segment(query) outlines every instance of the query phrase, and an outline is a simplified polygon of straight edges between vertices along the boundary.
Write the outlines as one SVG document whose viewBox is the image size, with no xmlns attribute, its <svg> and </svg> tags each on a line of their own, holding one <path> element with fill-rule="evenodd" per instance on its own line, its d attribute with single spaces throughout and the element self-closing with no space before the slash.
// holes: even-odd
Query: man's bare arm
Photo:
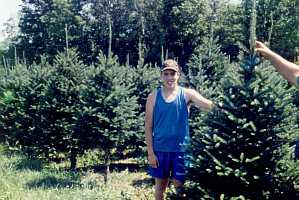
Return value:
<svg viewBox="0 0 299 200">
<path fill-rule="evenodd" d="M 291 62 L 290 62 L 271 50 L 264 44 L 262 42 L 256 41 L 256 51 L 260 53 L 261 53 L 261 55 L 272 62 L 272 63 L 280 74 L 291 83 L 295 85 L 297 84 L 297 78 L 299 75 L 299 66 Z"/>
<path fill-rule="evenodd" d="M 155 101 L 155 93 L 151 93 L 150 95 L 149 93 L 148 99 L 147 97 L 145 116 L 145 137 L 147 146 L 148 160 L 150 166 L 156 168 L 157 166 L 157 161 L 156 157 L 154 153 L 153 146 L 152 125 L 153 127 L 153 113 Z"/>
<path fill-rule="evenodd" d="M 204 97 L 196 91 L 192 89 L 185 89 L 185 93 L 189 102 L 192 104 L 193 104 L 198 107 L 202 110 L 209 111 L 213 109 L 214 105 L 212 101 Z"/>
</svg>

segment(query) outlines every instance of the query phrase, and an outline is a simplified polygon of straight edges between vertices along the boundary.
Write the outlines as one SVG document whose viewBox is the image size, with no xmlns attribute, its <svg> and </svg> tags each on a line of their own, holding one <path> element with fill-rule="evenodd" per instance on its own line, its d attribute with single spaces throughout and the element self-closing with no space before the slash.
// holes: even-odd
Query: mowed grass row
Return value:
<svg viewBox="0 0 299 200">
<path fill-rule="evenodd" d="M 0 152 L 0 200 L 54 200 L 58 199 L 65 200 L 94 200 L 92 199 L 105 200 L 125 199 L 140 200 L 153 199 L 153 183 L 149 176 L 143 171 L 129 172 L 128 170 L 116 171 L 112 171 L 109 184 L 105 184 L 103 174 L 94 172 L 90 169 L 75 173 L 67 170 L 60 164 L 43 164 L 37 160 L 28 160 L 24 157 L 19 155 L 8 155 Z"/>
</svg>

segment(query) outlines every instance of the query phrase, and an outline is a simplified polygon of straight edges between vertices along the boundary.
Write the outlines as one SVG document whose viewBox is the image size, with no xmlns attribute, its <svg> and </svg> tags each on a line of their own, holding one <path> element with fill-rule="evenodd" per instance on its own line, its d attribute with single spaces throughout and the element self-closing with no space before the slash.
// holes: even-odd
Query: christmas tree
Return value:
<svg viewBox="0 0 299 200">
<path fill-rule="evenodd" d="M 221 80 L 221 88 L 216 102 L 217 106 L 215 110 L 207 115 L 194 131 L 187 153 L 188 172 L 185 187 L 179 196 L 171 196 L 175 199 L 295 199 L 298 192 L 295 188 L 295 178 L 286 175 L 290 168 L 284 162 L 291 149 L 289 145 L 298 133 L 296 122 L 296 110 L 292 103 L 292 95 L 288 83 L 277 74 L 269 63 L 260 63 L 260 59 L 254 54 L 255 36 L 255 15 L 253 6 L 251 20 L 250 45 L 246 54 L 241 58 L 242 62 L 236 66 L 232 65 Z"/>
<path fill-rule="evenodd" d="M 128 68 L 120 65 L 116 57 L 112 55 L 105 56 L 103 53 L 100 53 L 97 63 L 88 70 L 89 77 L 86 81 L 86 85 L 82 90 L 82 99 L 84 107 L 86 108 L 84 112 L 84 122 L 80 125 L 88 128 L 86 133 L 90 132 L 92 136 L 91 148 L 97 148 L 104 153 L 103 159 L 106 166 L 106 177 L 105 181 L 107 181 L 109 176 L 111 162 L 115 160 L 124 158 L 124 155 L 128 149 L 128 141 L 131 141 L 131 138 L 136 138 L 139 133 L 135 131 L 139 121 L 137 113 L 138 111 L 137 97 L 133 93 L 134 90 L 133 83 L 129 83 L 126 79 Z"/>
</svg>

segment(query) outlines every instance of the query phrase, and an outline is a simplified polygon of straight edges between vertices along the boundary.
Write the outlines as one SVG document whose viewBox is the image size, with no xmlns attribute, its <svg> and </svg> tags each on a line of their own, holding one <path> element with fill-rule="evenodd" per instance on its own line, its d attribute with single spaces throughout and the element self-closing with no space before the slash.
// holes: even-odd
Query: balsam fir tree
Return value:
<svg viewBox="0 0 299 200">
<path fill-rule="evenodd" d="M 70 160 L 71 169 L 75 171 L 77 159 L 77 155 L 84 153 L 84 150 L 89 148 L 89 142 L 86 142 L 88 132 L 82 129 L 81 130 L 77 129 L 81 122 L 81 114 L 85 108 L 82 105 L 80 96 L 83 85 L 86 78 L 86 67 L 80 59 L 77 53 L 71 49 L 66 49 L 66 51 L 58 54 L 55 59 L 53 66 L 53 71 L 48 81 L 48 88 L 44 97 L 45 99 L 46 119 L 45 123 L 48 123 L 51 129 L 48 133 L 48 138 L 47 142 L 54 147 L 56 152 L 64 153 Z"/>
<path fill-rule="evenodd" d="M 52 128 L 53 122 L 49 120 L 48 98 L 49 97 L 47 94 L 50 80 L 54 69 L 50 67 L 47 63 L 42 62 L 38 65 L 31 65 L 28 71 L 30 73 L 28 82 L 26 84 L 22 84 L 21 90 L 17 92 L 20 102 L 19 106 L 16 108 L 17 118 L 15 118 L 15 130 L 11 130 L 9 134 L 14 135 L 14 139 L 17 141 L 21 149 L 27 156 L 39 158 L 51 159 L 55 157 L 57 151 L 56 146 L 58 139 L 53 132 Z"/>
<path fill-rule="evenodd" d="M 133 66 L 129 65 L 129 58 L 125 67 L 124 81 L 128 82 L 127 84 L 131 85 L 133 90 L 132 93 L 137 96 L 137 101 L 138 107 L 136 115 L 137 125 L 134 129 L 136 134 L 132 135 L 134 137 L 128 138 L 127 143 L 128 157 L 137 157 L 140 163 L 144 163 L 146 156 L 146 147 L 144 130 L 144 126 L 145 106 L 148 94 L 156 89 L 157 89 L 159 83 L 160 71 L 158 67 L 150 64 L 144 64 L 144 52 L 147 52 L 144 44 L 144 40 L 142 34 L 144 34 L 142 30 L 139 42 L 139 57 L 137 66 Z M 141 22 L 141 29 L 144 30 L 144 26 Z"/>
<path fill-rule="evenodd" d="M 290 139 L 289 135 L 293 134 L 296 128 L 294 114 L 294 109 L 291 104 L 291 94 L 286 90 L 287 84 L 270 68 L 259 68 L 255 73 L 256 79 L 251 81 L 248 86 L 244 80 L 236 78 L 236 74 L 229 76 L 224 88 L 224 94 L 221 98 L 222 106 L 220 105 L 221 111 L 211 113 L 206 122 L 207 126 L 203 127 L 194 135 L 190 149 L 190 158 L 191 166 L 188 171 L 187 196 L 191 199 L 200 199 L 219 198 L 222 194 L 226 197 L 237 197 L 242 195 L 247 199 L 271 199 L 281 197 L 278 199 L 290 199 L 295 192 L 291 181 L 289 182 L 281 183 L 277 174 L 277 165 L 283 156 L 282 151 L 283 145 L 288 143 Z M 240 78 L 244 78 L 244 73 Z"/>
<path fill-rule="evenodd" d="M 1 142 L 9 146 L 13 149 L 19 147 L 19 142 L 15 136 L 22 132 L 18 125 L 17 121 L 21 119 L 24 112 L 22 110 L 21 93 L 23 86 L 28 84 L 30 79 L 30 71 L 21 64 L 14 66 L 9 66 L 5 65 L 5 67 L 1 69 L 0 90 L 0 124 Z"/>
<path fill-rule="evenodd" d="M 129 77 L 130 73 L 128 66 L 123 66 L 119 64 L 117 57 L 113 55 L 111 50 L 112 44 L 112 23 L 109 17 L 109 40 L 108 55 L 106 56 L 101 52 L 98 57 L 98 63 L 97 63 L 89 69 L 89 77 L 86 83 L 86 87 L 82 92 L 84 107 L 88 108 L 86 115 L 88 124 L 88 127 L 92 127 L 90 131 L 96 134 L 94 138 L 93 145 L 104 153 L 103 159 L 106 167 L 105 180 L 106 184 L 108 180 L 110 172 L 110 165 L 113 160 L 124 158 L 130 148 L 129 145 L 134 139 L 139 138 L 140 132 L 140 119 L 138 113 L 138 109 L 137 98 L 134 94 L 134 84 Z M 138 147 L 138 142 L 135 141 L 137 145 Z"/>
<path fill-rule="evenodd" d="M 128 83 L 132 84 L 133 93 L 137 98 L 137 103 L 138 107 L 136 115 L 136 119 L 138 120 L 138 124 L 135 129 L 136 134 L 129 140 L 127 140 L 128 156 L 135 157 L 139 157 L 138 161 L 144 161 L 146 158 L 145 154 L 146 150 L 144 127 L 145 105 L 148 94 L 153 91 L 158 87 L 159 82 L 158 80 L 160 76 L 160 70 L 156 66 L 152 66 L 148 64 L 143 65 L 141 62 L 137 67 L 130 66 L 126 66 L 126 75 L 125 79 Z M 140 159 L 141 155 L 145 159 Z"/>
<path fill-rule="evenodd" d="M 219 84 L 229 65 L 229 60 L 222 52 L 221 54 L 220 46 L 217 44 L 218 40 L 217 38 L 213 38 L 213 36 L 205 37 L 203 44 L 196 48 L 187 65 L 188 69 L 188 73 L 187 78 L 189 85 L 199 91 L 205 96 L 209 98 L 216 98 L 220 88 Z"/>
<path fill-rule="evenodd" d="M 187 159 L 189 163 L 186 186 L 181 198 L 179 199 L 296 199 L 295 183 L 290 179 L 285 179 L 281 175 L 283 169 L 278 167 L 288 146 L 295 134 L 298 134 L 294 114 L 296 111 L 291 102 L 291 94 L 287 83 L 275 72 L 273 67 L 268 67 L 269 63 L 259 65 L 259 61 L 257 57 L 254 53 L 255 37 L 255 31 L 254 12 L 252 18 L 250 47 L 249 54 L 244 57 L 242 62 L 238 68 L 233 68 L 227 73 L 222 82 L 222 86 L 223 94 L 220 96 L 218 108 L 206 118 L 204 126 L 199 127 L 192 138 Z"/>
<path fill-rule="evenodd" d="M 89 69 L 89 79 L 87 80 L 86 87 L 82 92 L 84 107 L 89 108 L 86 111 L 86 118 L 88 122 L 88 126 L 93 134 L 93 146 L 100 149 L 104 154 L 103 160 L 106 166 L 106 172 L 105 181 L 108 181 L 110 170 L 110 165 L 112 161 L 123 158 L 128 150 L 128 142 L 138 134 L 136 131 L 138 123 L 138 111 L 137 98 L 133 93 L 133 83 L 128 83 L 126 79 L 127 70 L 126 67 L 120 65 L 116 57 L 110 55 L 106 56 L 100 53 L 97 64 Z"/>
<path fill-rule="evenodd" d="M 226 56 L 220 52 L 220 47 L 217 43 L 217 39 L 212 38 L 212 35 L 211 38 L 205 38 L 204 43 L 197 48 L 189 61 L 187 65 L 189 72 L 186 79 L 188 80 L 187 85 L 188 85 L 198 91 L 204 96 L 216 102 L 221 92 L 220 82 L 222 78 L 227 70 L 231 64 Z M 193 134 L 193 131 L 197 129 L 198 125 L 205 117 L 207 113 L 205 112 L 200 112 L 200 109 L 191 107 L 190 116 L 190 126 L 191 134 Z"/>
</svg>

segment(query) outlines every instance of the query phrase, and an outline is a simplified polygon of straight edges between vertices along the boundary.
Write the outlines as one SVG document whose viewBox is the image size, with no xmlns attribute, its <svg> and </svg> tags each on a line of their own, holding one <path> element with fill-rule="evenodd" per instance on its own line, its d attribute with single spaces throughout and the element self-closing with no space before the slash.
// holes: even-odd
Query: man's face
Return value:
<svg viewBox="0 0 299 200">
<path fill-rule="evenodd" d="M 162 71 L 161 76 L 162 77 L 160 77 L 163 83 L 164 87 L 171 89 L 173 89 L 177 86 L 179 77 L 179 73 L 173 70 L 164 70 L 166 71 Z"/>
</svg>

